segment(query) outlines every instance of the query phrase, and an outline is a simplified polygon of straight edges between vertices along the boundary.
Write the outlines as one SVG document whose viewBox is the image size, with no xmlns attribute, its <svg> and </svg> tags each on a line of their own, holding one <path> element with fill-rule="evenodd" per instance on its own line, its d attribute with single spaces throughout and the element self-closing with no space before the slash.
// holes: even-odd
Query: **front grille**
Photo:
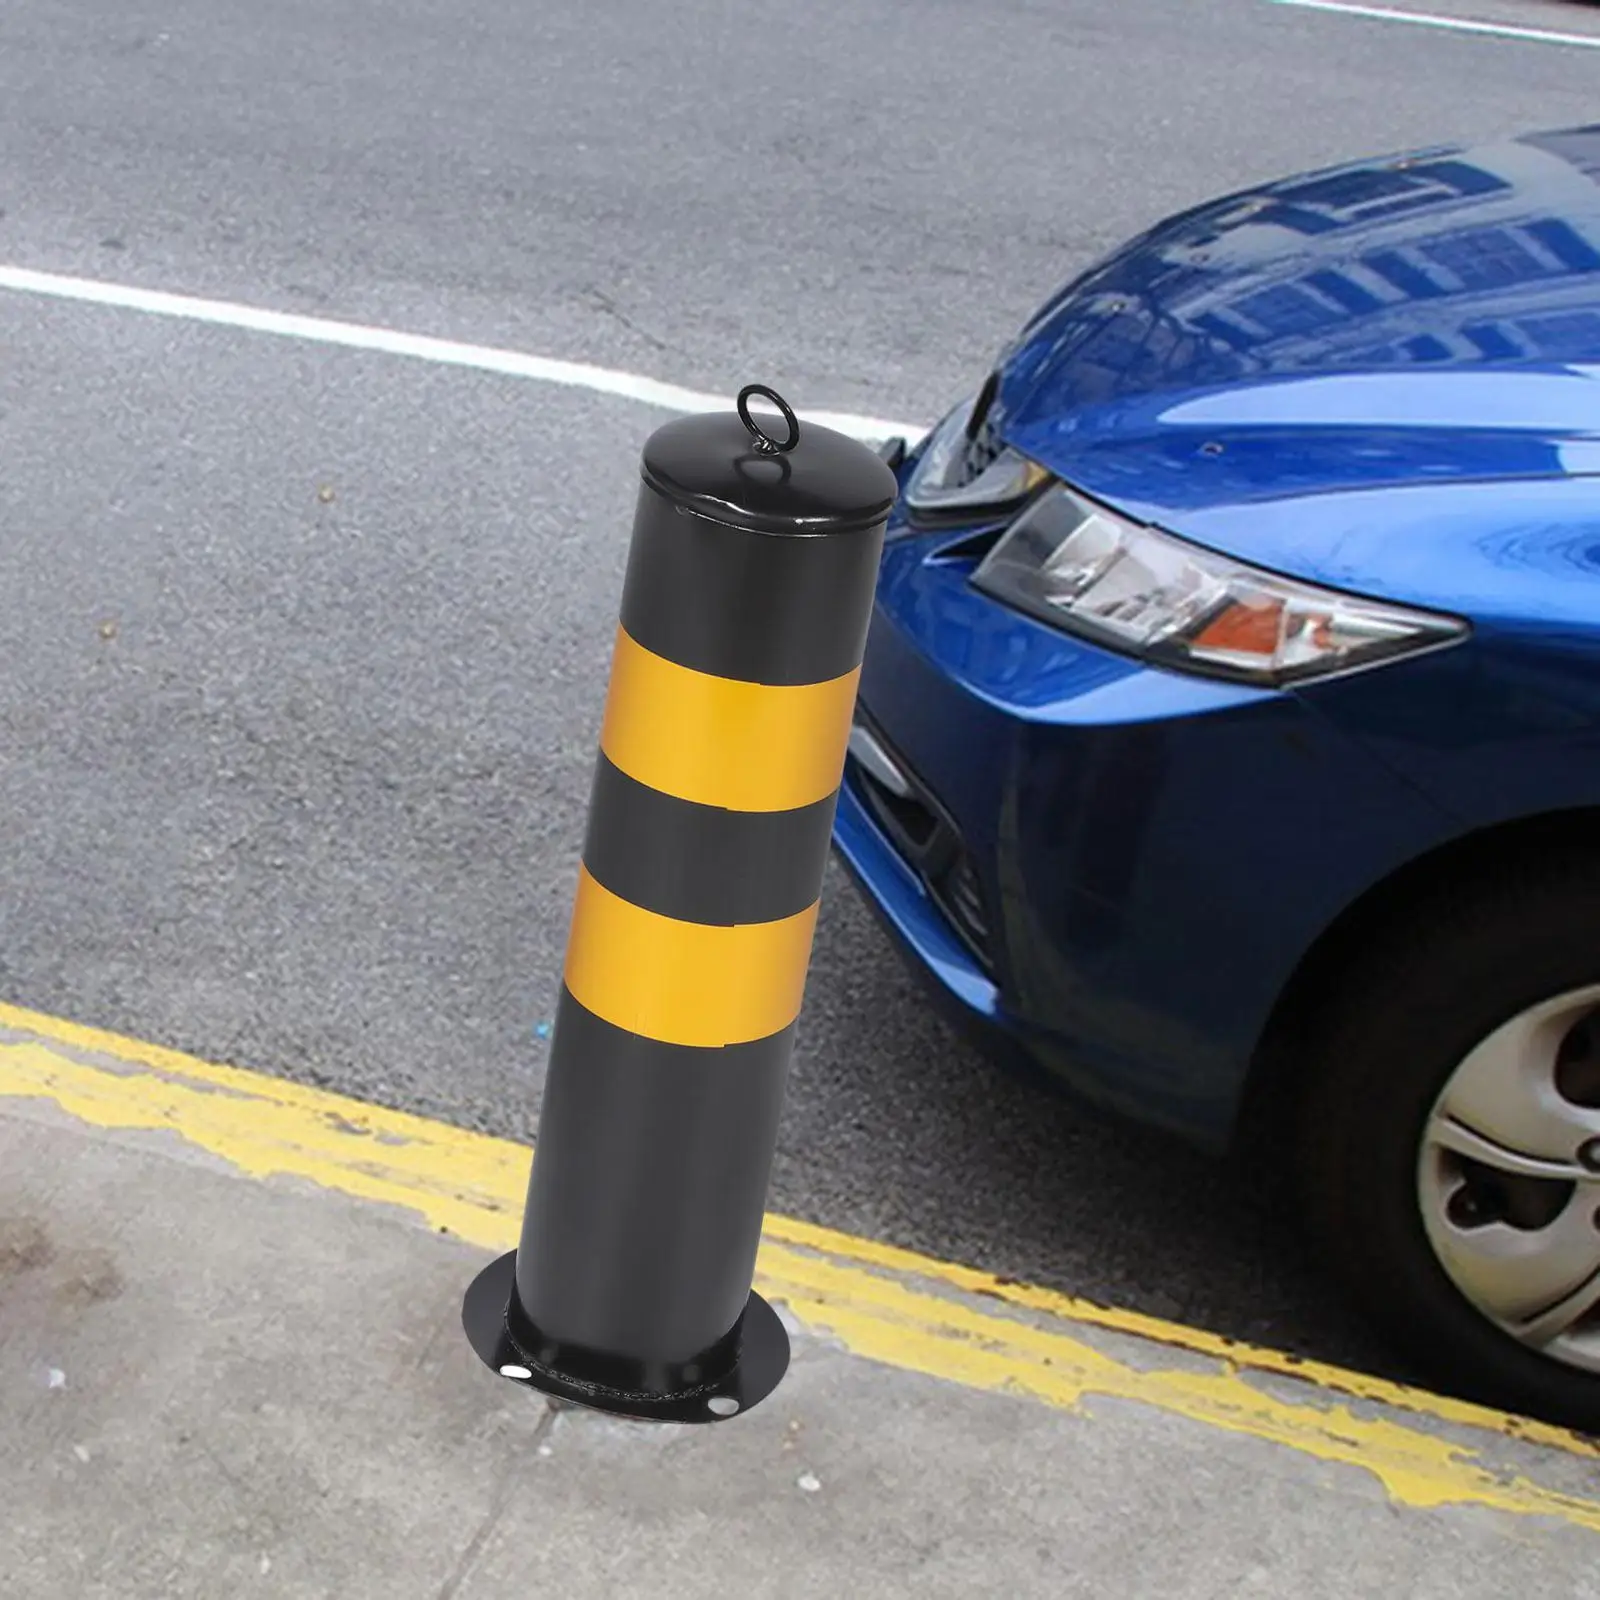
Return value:
<svg viewBox="0 0 1600 1600">
<path fill-rule="evenodd" d="M 951 916 L 979 949 L 987 950 L 988 930 L 981 889 L 970 857 L 963 850 L 941 879 L 942 901 L 946 902 Z"/>
<path fill-rule="evenodd" d="M 966 441 L 957 480 L 958 486 L 964 486 L 979 477 L 1001 453 L 1003 446 L 992 420 L 985 418 L 974 436 Z"/>
<path fill-rule="evenodd" d="M 963 487 L 977 479 L 1000 455 L 1004 447 L 999 435 L 994 403 L 998 393 L 999 373 L 990 374 L 974 403 L 959 463 L 951 480 L 951 487 Z"/>
<path fill-rule="evenodd" d="M 903 859 L 907 862 L 963 941 L 987 970 L 992 964 L 990 929 L 982 887 L 973 862 L 954 823 L 876 727 L 858 712 L 858 737 L 852 740 L 846 777 Z"/>
</svg>

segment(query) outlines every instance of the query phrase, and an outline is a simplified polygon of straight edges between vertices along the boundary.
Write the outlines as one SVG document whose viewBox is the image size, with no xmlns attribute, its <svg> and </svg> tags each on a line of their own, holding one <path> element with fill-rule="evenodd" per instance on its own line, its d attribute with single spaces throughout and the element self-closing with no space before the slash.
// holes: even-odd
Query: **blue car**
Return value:
<svg viewBox="0 0 1600 1600">
<path fill-rule="evenodd" d="M 1600 1430 L 1600 126 L 1351 164 L 1232 195 L 1163 221 L 1057 292 L 923 441 L 885 447 L 901 488 L 888 533 L 834 844 L 856 881 L 950 1017 L 990 1051 L 1042 1069 L 1085 1101 L 1219 1151 L 1265 1152 L 1295 1177 L 1326 1257 L 1431 1379 L 1510 1407 Z"/>
</svg>

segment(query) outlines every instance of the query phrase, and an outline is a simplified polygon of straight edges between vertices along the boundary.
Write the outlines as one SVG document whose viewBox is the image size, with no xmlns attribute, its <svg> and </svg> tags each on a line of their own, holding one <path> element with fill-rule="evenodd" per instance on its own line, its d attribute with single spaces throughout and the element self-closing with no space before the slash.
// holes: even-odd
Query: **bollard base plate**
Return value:
<svg viewBox="0 0 1600 1600">
<path fill-rule="evenodd" d="M 463 1328 L 474 1351 L 485 1364 L 504 1378 L 545 1396 L 622 1417 L 645 1421 L 699 1424 L 725 1421 L 744 1414 L 775 1390 L 787 1371 L 790 1354 L 788 1337 L 777 1312 L 753 1290 L 742 1317 L 737 1360 L 721 1378 L 677 1395 L 602 1389 L 532 1362 L 512 1337 L 507 1317 L 515 1290 L 515 1251 L 501 1256 L 479 1273 L 467 1290 L 462 1309 Z"/>
</svg>

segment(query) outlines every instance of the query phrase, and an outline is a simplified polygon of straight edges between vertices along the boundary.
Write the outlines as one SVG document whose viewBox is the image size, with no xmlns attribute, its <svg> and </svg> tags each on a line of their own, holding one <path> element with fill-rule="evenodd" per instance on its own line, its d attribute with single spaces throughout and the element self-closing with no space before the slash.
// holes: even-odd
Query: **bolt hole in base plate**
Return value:
<svg viewBox="0 0 1600 1600">
<path fill-rule="evenodd" d="M 724 1421 L 747 1412 L 775 1390 L 787 1371 L 790 1354 L 789 1339 L 777 1314 L 768 1303 L 752 1291 L 743 1314 L 739 1356 L 733 1368 L 718 1382 L 683 1395 L 597 1393 L 591 1386 L 567 1380 L 553 1370 L 533 1367 L 511 1338 L 506 1318 L 515 1284 L 515 1251 L 497 1258 L 475 1278 L 467 1290 L 462 1309 L 462 1324 L 473 1350 L 491 1370 L 531 1391 L 587 1408 L 637 1420 L 682 1423 L 708 1423 Z"/>
</svg>

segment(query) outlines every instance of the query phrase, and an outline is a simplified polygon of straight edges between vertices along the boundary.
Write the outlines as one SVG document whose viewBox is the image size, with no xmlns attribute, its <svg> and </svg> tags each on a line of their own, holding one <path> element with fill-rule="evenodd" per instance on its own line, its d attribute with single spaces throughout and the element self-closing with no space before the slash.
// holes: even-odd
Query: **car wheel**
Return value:
<svg viewBox="0 0 1600 1600">
<path fill-rule="evenodd" d="M 1370 943 L 1329 988 L 1307 1041 L 1297 1149 L 1310 1215 L 1329 1258 L 1358 1299 L 1420 1368 L 1423 1380 L 1510 1409 L 1600 1433 L 1600 862 L 1580 858 L 1441 891 Z"/>
</svg>

